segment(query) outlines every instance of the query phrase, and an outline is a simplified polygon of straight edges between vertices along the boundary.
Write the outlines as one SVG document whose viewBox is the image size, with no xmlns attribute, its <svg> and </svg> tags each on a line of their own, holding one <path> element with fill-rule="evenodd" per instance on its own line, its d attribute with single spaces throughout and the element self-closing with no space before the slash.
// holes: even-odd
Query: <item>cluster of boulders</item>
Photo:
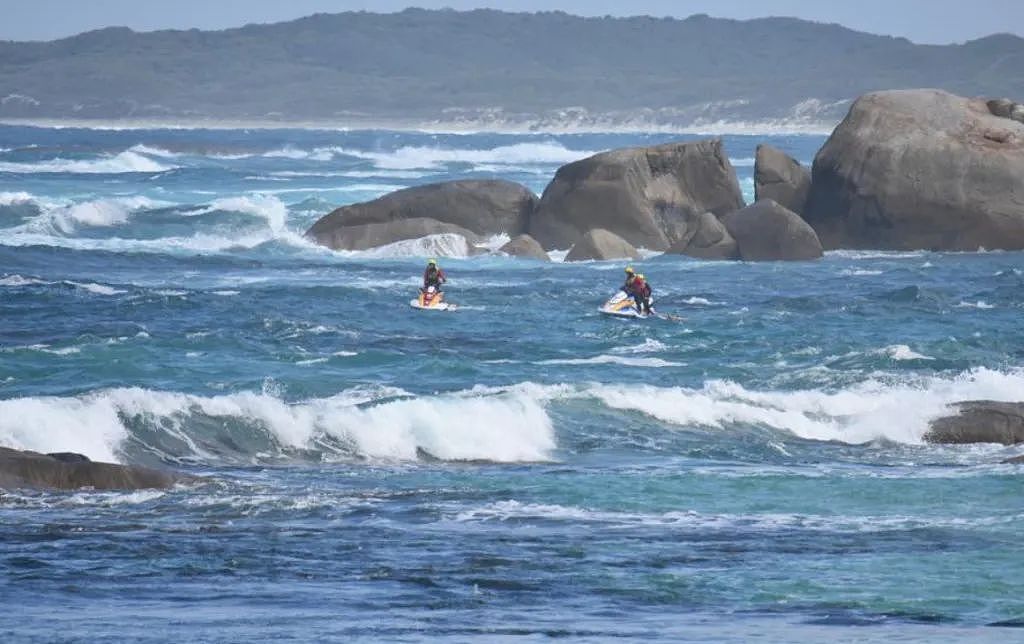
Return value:
<svg viewBox="0 0 1024 644">
<path fill-rule="evenodd" d="M 995 116 L 1002 118 L 1008 118 L 1024 124 L 1024 104 L 1018 103 L 1006 98 L 1000 98 L 987 101 L 987 106 L 990 112 Z"/>
<path fill-rule="evenodd" d="M 767 144 L 757 147 L 755 167 L 755 203 L 747 206 L 720 139 L 606 151 L 561 167 L 539 199 L 526 187 L 507 181 L 454 181 L 403 189 L 370 202 L 341 207 L 318 221 L 306 234 L 319 243 L 339 250 L 360 250 L 430 235 L 458 234 L 474 245 L 501 233 L 513 238 L 500 252 L 517 257 L 548 259 L 548 251 L 570 249 L 567 261 L 635 257 L 639 248 L 706 259 L 805 260 L 820 257 L 823 249 L 963 250 L 1024 248 L 1024 106 L 1007 99 L 967 99 L 934 89 L 877 92 L 858 99 L 815 159 L 812 170 Z"/>
<path fill-rule="evenodd" d="M 194 481 L 194 478 L 175 473 L 145 467 L 96 462 L 83 455 L 69 452 L 45 454 L 0 447 L 0 489 L 40 488 L 62 490 L 88 488 L 99 490 L 122 490 L 156 488 L 168 488 L 178 483 Z"/>
</svg>

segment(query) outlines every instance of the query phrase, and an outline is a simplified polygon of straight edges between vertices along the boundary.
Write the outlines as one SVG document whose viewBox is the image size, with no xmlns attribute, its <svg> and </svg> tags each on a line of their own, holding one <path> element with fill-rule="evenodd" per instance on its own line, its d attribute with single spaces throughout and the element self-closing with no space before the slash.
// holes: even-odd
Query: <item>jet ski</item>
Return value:
<svg viewBox="0 0 1024 644">
<path fill-rule="evenodd" d="M 597 310 L 605 315 L 622 318 L 634 318 L 643 319 L 656 316 L 652 309 L 652 314 L 645 314 L 637 309 L 634 299 L 624 291 L 620 290 L 614 295 Z M 651 301 L 653 305 L 653 297 Z"/>
<path fill-rule="evenodd" d="M 425 289 L 421 288 L 418 297 L 410 301 L 410 305 L 415 308 L 426 310 L 443 311 L 455 311 L 458 306 L 444 301 L 444 293 L 434 286 L 430 286 Z"/>
</svg>

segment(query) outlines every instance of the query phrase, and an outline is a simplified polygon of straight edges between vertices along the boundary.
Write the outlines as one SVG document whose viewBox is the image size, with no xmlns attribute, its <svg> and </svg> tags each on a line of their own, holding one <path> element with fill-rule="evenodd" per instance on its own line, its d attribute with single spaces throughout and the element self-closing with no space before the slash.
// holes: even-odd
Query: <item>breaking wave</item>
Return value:
<svg viewBox="0 0 1024 644">
<path fill-rule="evenodd" d="M 178 166 L 161 164 L 137 152 L 127 150 L 116 155 L 93 159 L 84 160 L 54 159 L 32 163 L 18 162 L 0 162 L 0 172 L 6 172 L 20 174 L 51 173 L 95 174 L 160 173 L 173 169 Z"/>
<path fill-rule="evenodd" d="M 75 397 L 40 397 L 0 400 L 0 444 L 21 449 L 80 452 L 96 460 L 110 461 L 160 458 L 164 461 L 247 462 L 288 458 L 363 458 L 387 460 L 415 460 L 425 456 L 452 461 L 475 460 L 505 462 L 549 460 L 555 445 L 552 423 L 540 402 L 516 393 L 468 397 L 452 396 L 412 397 L 400 390 L 380 387 L 349 390 L 328 398 L 289 403 L 269 392 L 233 394 L 209 397 L 136 388 L 107 389 Z"/>
<path fill-rule="evenodd" d="M 487 149 L 465 149 L 415 146 L 405 146 L 391 152 L 364 151 L 344 148 L 334 149 L 339 154 L 372 161 L 378 169 L 399 171 L 439 169 L 450 163 L 484 164 L 504 166 L 530 164 L 565 164 L 592 155 L 594 151 L 571 150 L 556 141 L 533 143 L 520 143 Z"/>
<path fill-rule="evenodd" d="M 1024 385 L 1024 371 L 1000 372 L 981 368 L 951 377 L 931 377 L 895 382 L 875 378 L 840 390 L 754 391 L 730 381 L 712 380 L 697 388 L 598 383 L 542 385 L 528 382 L 506 387 L 482 387 L 421 398 L 390 387 L 358 387 L 330 397 L 288 403 L 271 390 L 207 396 L 133 388 L 105 389 L 74 397 L 34 397 L 0 400 L 0 445 L 39 451 L 76 451 L 98 460 L 146 460 L 216 462 L 257 462 L 287 459 L 374 459 L 410 461 L 426 457 L 454 461 L 475 460 L 501 462 L 543 461 L 554 458 L 557 432 L 548 408 L 563 401 L 594 400 L 606 409 L 645 414 L 671 427 L 717 432 L 737 428 L 758 428 L 782 432 L 804 439 L 859 444 L 881 439 L 919 445 L 931 420 L 949 412 L 951 404 L 968 399 L 1017 400 Z"/>
</svg>

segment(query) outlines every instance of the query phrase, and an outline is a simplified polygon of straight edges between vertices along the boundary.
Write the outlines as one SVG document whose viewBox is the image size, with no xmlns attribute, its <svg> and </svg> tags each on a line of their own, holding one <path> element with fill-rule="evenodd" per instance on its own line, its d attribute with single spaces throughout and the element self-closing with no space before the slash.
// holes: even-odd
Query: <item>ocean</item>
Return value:
<svg viewBox="0 0 1024 644">
<path fill-rule="evenodd" d="M 601 150 L 700 137 L 667 133 L 441 133 L 374 130 L 112 129 L 0 126 L 0 446 L 43 451 L 75 451 L 98 460 L 166 467 L 209 478 L 206 482 L 165 491 L 0 492 L 0 640 L 20 641 L 609 641 L 1010 641 L 1024 624 L 1022 470 L 999 461 L 1024 453 L 1019 447 L 926 445 L 927 424 L 959 400 L 1024 400 L 1024 254 L 836 251 L 810 263 L 707 262 L 649 253 L 636 265 L 651 281 L 663 319 L 633 322 L 603 318 L 595 310 L 622 283 L 623 262 L 546 263 L 472 254 L 462 238 L 440 236 L 362 252 L 334 252 L 312 245 L 301 234 L 331 209 L 420 183 L 462 178 L 504 178 L 541 192 L 558 166 Z M 809 165 L 824 136 L 768 133 L 723 136 L 749 202 L 756 144 L 769 142 Z M 422 312 L 410 308 L 426 257 L 438 255 L 455 313 Z"/>
</svg>

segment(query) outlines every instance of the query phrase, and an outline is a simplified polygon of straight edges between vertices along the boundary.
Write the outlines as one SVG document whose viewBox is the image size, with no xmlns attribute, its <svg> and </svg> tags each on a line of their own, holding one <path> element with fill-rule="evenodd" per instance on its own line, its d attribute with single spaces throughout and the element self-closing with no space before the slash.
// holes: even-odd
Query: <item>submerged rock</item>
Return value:
<svg viewBox="0 0 1024 644">
<path fill-rule="evenodd" d="M 703 213 L 696 220 L 694 233 L 692 237 L 681 239 L 671 246 L 665 253 L 670 254 L 680 254 L 700 259 L 719 260 L 734 260 L 740 258 L 737 243 L 720 220 L 712 213 Z"/>
<path fill-rule="evenodd" d="M 569 262 L 576 261 L 622 259 L 640 259 L 640 253 L 626 241 L 612 232 L 602 229 L 596 229 L 587 232 L 573 245 L 565 260 Z"/>
<path fill-rule="evenodd" d="M 421 238 L 433 235 L 449 234 L 460 235 L 471 245 L 480 242 L 478 236 L 471 231 L 456 225 L 425 218 L 413 218 L 388 222 L 345 226 L 322 227 L 317 233 L 310 232 L 317 243 L 335 250 L 365 250 L 401 241 Z"/>
<path fill-rule="evenodd" d="M 755 201 L 770 199 L 794 213 L 803 214 L 811 184 L 810 170 L 788 155 L 772 146 L 763 144 L 758 146 L 756 153 L 754 174 L 755 190 Z"/>
<path fill-rule="evenodd" d="M 513 257 L 535 259 L 543 261 L 551 261 L 549 256 L 535 239 L 529 235 L 524 234 L 516 237 L 501 247 L 499 251 Z"/>
<path fill-rule="evenodd" d="M 992 114 L 993 107 L 980 99 L 966 99 L 936 89 L 876 92 L 859 98 L 814 160 L 812 184 L 804 217 L 813 226 L 826 248 L 966 250 L 1024 248 L 1024 124 Z"/>
<path fill-rule="evenodd" d="M 799 216 L 771 200 L 763 200 L 725 217 L 721 220 L 737 245 L 740 257 L 746 261 L 775 261 L 782 260 L 793 261 L 817 259 L 823 256 L 821 244 L 814 230 Z"/>
<path fill-rule="evenodd" d="M 959 444 L 976 443 L 997 443 L 1007 445 L 1024 444 L 1024 403 L 1010 403 L 990 401 L 969 401 L 956 404 L 958 414 L 940 418 L 932 422 L 928 432 L 924 437 L 926 441 L 934 443 Z"/>
<path fill-rule="evenodd" d="M 93 462 L 83 455 L 70 453 L 59 453 L 51 455 L 0 447 L 0 488 L 9 489 L 30 488 L 67 489 L 91 488 L 100 490 L 125 489 L 168 488 L 179 482 L 191 480 L 191 477 L 145 467 Z"/>
<path fill-rule="evenodd" d="M 679 240 L 692 236 L 696 218 L 707 211 L 721 216 L 744 206 L 738 180 L 719 139 L 705 141 L 667 144 L 653 147 L 611 150 L 561 167 L 543 193 L 537 210 L 531 218 L 529 232 L 546 249 L 567 248 L 588 231 L 602 229 L 615 234 L 637 247 L 663 251 Z"/>
<path fill-rule="evenodd" d="M 518 235 L 526 231 L 530 217 L 537 203 L 537 197 L 527 187 L 505 180 L 461 180 L 417 186 L 390 193 L 372 201 L 345 206 L 337 209 L 317 221 L 305 234 L 318 242 L 336 249 L 356 250 L 332 245 L 333 240 L 346 238 L 339 229 L 361 226 L 397 224 L 404 221 L 430 220 L 469 231 L 480 237 L 501 234 Z M 401 225 L 391 230 L 402 230 Z M 392 241 L 399 241 L 392 234 Z M 389 230 L 385 227 L 376 230 Z"/>
</svg>

